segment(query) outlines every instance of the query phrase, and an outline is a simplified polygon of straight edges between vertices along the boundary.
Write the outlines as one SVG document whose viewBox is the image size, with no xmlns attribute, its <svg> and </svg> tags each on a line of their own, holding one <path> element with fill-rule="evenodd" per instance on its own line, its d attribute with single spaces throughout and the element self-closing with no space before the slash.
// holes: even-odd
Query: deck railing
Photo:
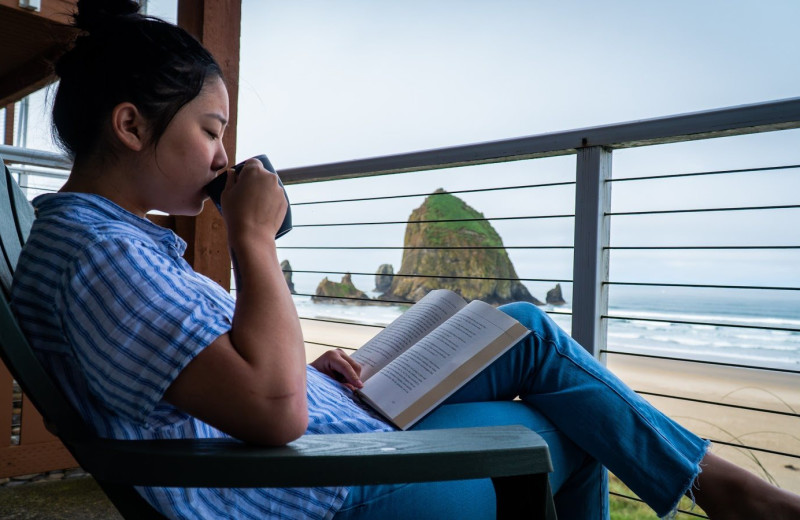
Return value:
<svg viewBox="0 0 800 520">
<path fill-rule="evenodd" d="M 313 166 L 281 170 L 282 181 L 287 185 L 433 170 L 568 155 L 576 156 L 574 219 L 573 294 L 580 295 L 572 305 L 572 336 L 598 357 L 605 349 L 604 319 L 608 317 L 607 296 L 611 205 L 612 155 L 614 150 L 789 129 L 800 127 L 800 98 L 781 101 L 612 125 L 432 150 Z"/>
<path fill-rule="evenodd" d="M 770 234 L 749 230 L 739 243 L 719 242 L 744 220 L 732 215 L 768 215 L 773 223 L 800 222 L 800 183 L 800 161 L 797 157 L 732 168 L 675 170 L 667 166 L 644 175 L 626 170 L 630 153 L 647 150 L 668 166 L 677 162 L 662 159 L 685 152 L 671 149 L 693 141 L 740 143 L 741 137 L 769 132 L 770 139 L 796 139 L 800 121 L 800 98 L 583 129 L 298 168 L 278 169 L 292 201 L 295 230 L 278 242 L 280 256 L 290 260 L 309 351 L 336 347 L 356 348 L 379 329 L 377 317 L 362 324 L 353 309 L 342 306 L 339 313 L 326 314 L 308 303 L 320 278 L 350 273 L 355 284 L 369 292 L 378 263 L 399 264 L 409 212 L 440 186 L 465 200 L 479 211 L 493 211 L 483 218 L 497 229 L 522 281 L 542 300 L 545 289 L 561 283 L 569 303 L 566 307 L 548 307 L 548 311 L 578 342 L 659 407 L 722 447 L 731 446 L 726 454 L 795 492 L 800 491 L 800 440 L 796 435 L 800 405 L 800 366 L 760 360 L 747 363 L 713 355 L 670 354 L 665 350 L 636 348 L 667 327 L 687 327 L 724 340 L 730 330 L 755 331 L 800 341 L 800 324 L 786 319 L 777 326 L 764 319 L 752 323 L 720 318 L 719 312 L 702 317 L 636 313 L 620 310 L 618 293 L 640 290 L 696 294 L 706 290 L 716 294 L 778 294 L 787 307 L 800 307 L 800 283 L 795 273 L 787 272 L 788 283 L 764 283 L 757 274 L 773 268 L 760 260 L 766 252 L 783 258 L 780 265 L 790 265 L 800 249 L 800 238 L 790 225 L 781 242 L 768 242 Z M 697 262 L 699 252 L 723 264 L 734 255 L 736 264 L 753 268 L 753 273 L 743 272 L 734 281 L 701 278 L 714 270 L 700 270 L 681 280 L 661 269 L 665 263 Z M 729 203 L 717 196 L 710 207 L 687 195 L 685 202 L 658 198 L 667 191 L 696 194 L 698 182 L 711 182 L 701 189 L 718 194 L 768 177 L 780 197 L 763 201 L 753 193 L 738 194 Z M 0 147 L 0 154 L 12 162 L 65 167 L 56 155 L 45 154 L 33 159 L 16 156 L 10 147 Z M 681 243 L 662 226 L 685 232 L 704 227 L 698 242 Z M 703 417 L 721 413 L 737 424 L 703 424 Z M 650 331 L 631 339 L 621 327 L 632 324 Z M 719 388 L 707 393 L 708 379 L 721 377 Z M 649 381 L 653 370 L 668 371 L 667 377 Z M 631 271 L 644 272 L 652 265 L 651 276 L 632 278 Z M 774 430 L 756 433 L 752 425 L 764 423 Z M 440 278 L 455 278 L 465 273 L 436 273 Z M 630 242 L 652 228 L 643 243 Z M 775 397 L 766 404 L 754 394 Z"/>
<path fill-rule="evenodd" d="M 655 149 L 658 156 L 691 141 L 720 142 L 738 148 L 745 137 L 771 131 L 770 138 L 792 142 L 800 125 L 800 98 L 775 102 L 463 146 L 283 170 L 280 175 L 292 194 L 296 230 L 278 242 L 280 254 L 290 261 L 299 300 L 313 295 L 319 278 L 349 274 L 362 291 L 371 287 L 379 254 L 402 250 L 402 236 L 397 227 L 418 225 L 407 220 L 412 204 L 397 211 L 391 203 L 405 197 L 417 203 L 443 183 L 448 192 L 467 197 L 477 210 L 491 209 L 484 219 L 497 227 L 511 256 L 518 260 L 518 278 L 536 290 L 540 300 L 548 284 L 561 283 L 571 298 L 571 312 L 554 306 L 548 310 L 585 348 L 616 371 L 643 396 L 698 433 L 711 439 L 719 452 L 784 487 L 800 492 L 800 440 L 796 435 L 800 406 L 800 366 L 796 363 L 800 340 L 800 322 L 795 317 L 772 325 L 768 316 L 751 322 L 716 309 L 703 316 L 682 316 L 678 313 L 629 313 L 616 293 L 644 290 L 691 295 L 713 292 L 717 300 L 751 301 L 753 293 L 783 301 L 785 309 L 800 308 L 800 278 L 795 266 L 800 258 L 800 235 L 791 224 L 778 239 L 763 230 L 742 229 L 736 242 L 719 242 L 736 236 L 731 232 L 754 214 L 774 227 L 800 221 L 800 157 L 787 153 L 788 159 L 759 158 L 755 166 L 703 170 L 652 168 L 659 173 L 643 175 L 629 171 L 626 154 Z M 770 334 L 790 337 L 786 345 L 795 347 L 794 364 L 780 360 L 736 358 L 713 354 L 637 348 L 636 342 L 645 343 L 662 333 L 665 327 L 698 329 L 725 342 L 736 330 L 761 334 L 752 341 L 771 341 Z M 321 348 L 355 348 L 376 331 L 346 323 L 356 319 L 351 315 L 338 319 L 311 307 L 304 316 L 307 340 Z M 698 279 L 705 272 L 691 273 L 684 281 L 664 272 L 636 279 L 623 267 L 637 264 L 640 272 L 651 262 L 654 270 L 665 264 L 659 257 L 675 262 L 696 262 L 700 252 L 721 266 L 730 263 L 743 267 L 734 280 Z M 756 202 L 741 201 L 742 177 L 750 187 L 760 179 L 772 184 L 776 201 L 764 200 L 757 192 L 744 193 Z M 777 267 L 762 260 L 767 252 L 778 258 L 786 272 L 785 282 L 767 283 L 758 275 Z M 689 239 L 684 243 L 672 236 L 660 237 L 653 219 L 670 222 Z M 686 200 L 659 200 L 659 184 L 681 185 Z M 701 183 L 715 194 L 711 205 L 698 200 L 691 184 Z M 652 200 L 630 202 L 632 186 L 656 185 L 645 191 Z M 632 340 L 624 336 L 631 323 L 648 330 Z M 631 223 L 645 234 L 644 244 L 632 242 Z M 541 212 L 514 199 L 514 193 L 534 204 L 548 207 Z M 621 156 L 623 165 L 617 174 L 612 158 Z M 530 256 L 553 257 L 550 262 L 533 262 Z M 337 329 L 343 329 L 340 342 L 329 339 Z M 438 278 L 455 278 L 459 273 L 435 273 Z M 309 182 L 326 182 L 322 189 L 312 189 Z M 554 237 L 554 241 L 539 242 L 539 234 Z M 572 271 L 552 267 L 559 260 Z M 391 245 L 386 245 L 383 235 L 396 237 Z M 554 195 L 561 205 L 545 204 Z M 460 184 L 460 178 L 470 177 L 472 184 Z M 718 195 L 730 189 L 732 198 Z M 381 184 L 393 186 L 390 193 Z"/>
</svg>

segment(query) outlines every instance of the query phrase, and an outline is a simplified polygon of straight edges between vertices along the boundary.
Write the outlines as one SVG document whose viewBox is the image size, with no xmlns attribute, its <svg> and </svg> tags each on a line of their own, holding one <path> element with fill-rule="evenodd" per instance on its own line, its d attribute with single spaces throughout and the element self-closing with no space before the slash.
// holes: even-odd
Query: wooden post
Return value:
<svg viewBox="0 0 800 520">
<path fill-rule="evenodd" d="M 610 185 L 608 181 L 611 177 L 611 151 L 599 146 L 579 148 L 577 157 L 573 276 L 573 298 L 572 337 L 599 360 L 604 361 L 601 352 L 606 346 L 606 322 L 601 316 L 607 313 L 608 302 L 607 285 L 609 264 L 608 251 L 610 230 L 608 213 L 610 209 Z"/>
<path fill-rule="evenodd" d="M 232 163 L 236 150 L 236 129 L 238 108 L 237 104 L 239 84 L 239 51 L 241 28 L 241 0 L 178 0 L 178 24 L 196 37 L 216 58 L 222 69 L 230 100 L 230 119 L 222 141 Z M 196 271 L 205 274 L 229 291 L 231 276 L 231 264 L 224 222 L 213 205 L 208 203 L 200 215 L 193 217 L 176 216 L 175 221 L 175 230 L 188 244 L 186 258 Z"/>
</svg>

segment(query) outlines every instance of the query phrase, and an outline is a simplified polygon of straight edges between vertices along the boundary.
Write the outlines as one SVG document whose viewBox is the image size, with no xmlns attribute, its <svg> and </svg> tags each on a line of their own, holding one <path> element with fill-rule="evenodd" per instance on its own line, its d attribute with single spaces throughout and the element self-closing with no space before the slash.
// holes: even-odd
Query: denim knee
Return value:
<svg viewBox="0 0 800 520">
<path fill-rule="evenodd" d="M 537 306 L 528 302 L 514 302 L 497 307 L 498 309 L 519 321 L 528 328 L 533 330 L 536 324 L 541 324 L 543 319 L 547 319 L 547 314 Z"/>
<path fill-rule="evenodd" d="M 497 308 L 512 317 L 521 323 L 527 328 L 543 339 L 553 339 L 560 334 L 566 335 L 548 315 L 547 313 L 537 306 L 528 302 L 514 302 Z"/>
</svg>

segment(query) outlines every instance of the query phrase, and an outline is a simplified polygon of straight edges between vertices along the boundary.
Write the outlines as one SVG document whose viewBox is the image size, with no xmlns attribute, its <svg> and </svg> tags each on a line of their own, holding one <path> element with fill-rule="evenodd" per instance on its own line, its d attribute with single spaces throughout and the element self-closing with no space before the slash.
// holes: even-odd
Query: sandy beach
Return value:
<svg viewBox="0 0 800 520">
<path fill-rule="evenodd" d="M 718 441 L 743 444 L 764 450 L 771 450 L 792 453 L 792 457 L 714 444 L 712 451 L 795 493 L 800 493 L 800 418 L 787 415 L 800 412 L 800 376 L 795 374 L 684 362 L 659 360 L 612 354 L 607 357 L 607 366 L 624 381 L 637 391 L 676 396 L 684 398 L 759 409 L 751 410 L 679 399 L 642 395 L 662 411 L 697 434 Z M 307 357 L 311 361 L 328 348 L 356 349 L 381 330 L 377 327 L 308 320 L 302 320 Z"/>
</svg>

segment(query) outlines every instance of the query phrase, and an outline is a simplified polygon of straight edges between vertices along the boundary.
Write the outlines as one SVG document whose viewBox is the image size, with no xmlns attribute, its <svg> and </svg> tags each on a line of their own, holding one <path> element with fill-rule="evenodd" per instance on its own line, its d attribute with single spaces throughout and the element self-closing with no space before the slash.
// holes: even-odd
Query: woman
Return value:
<svg viewBox="0 0 800 520">
<path fill-rule="evenodd" d="M 299 321 L 278 262 L 274 237 L 287 207 L 276 177 L 253 160 L 228 180 L 222 199 L 229 243 L 242 281 L 235 301 L 217 285 L 193 271 L 181 257 L 185 244 L 176 236 L 144 219 L 150 209 L 187 216 L 199 213 L 206 198 L 202 187 L 229 163 L 221 142 L 228 118 L 228 96 L 219 66 L 205 49 L 180 28 L 138 15 L 138 4 L 127 0 L 80 0 L 74 23 L 85 32 L 56 65 L 61 81 L 53 106 L 54 131 L 75 164 L 61 192 L 36 198 L 37 219 L 18 266 L 12 291 L 14 309 L 38 356 L 79 412 L 100 436 L 125 439 L 232 436 L 250 443 L 281 446 L 305 433 L 384 431 L 393 428 L 353 399 L 351 389 L 361 387 L 359 365 L 340 351 L 329 352 L 307 366 Z M 707 443 L 663 416 L 620 382 L 537 309 L 524 303 L 502 308 L 532 330 L 530 335 L 416 426 L 421 429 L 492 424 L 524 424 L 541 433 L 549 444 L 555 468 L 551 478 L 559 518 L 608 518 L 605 466 L 614 471 L 660 515 L 670 514 L 683 494 L 691 495 L 714 518 L 798 518 L 800 498 L 775 488 L 707 452 Z M 485 518 L 493 515 L 494 495 L 488 480 L 404 485 L 301 489 L 140 489 L 146 499 L 169 518 Z"/>
</svg>

